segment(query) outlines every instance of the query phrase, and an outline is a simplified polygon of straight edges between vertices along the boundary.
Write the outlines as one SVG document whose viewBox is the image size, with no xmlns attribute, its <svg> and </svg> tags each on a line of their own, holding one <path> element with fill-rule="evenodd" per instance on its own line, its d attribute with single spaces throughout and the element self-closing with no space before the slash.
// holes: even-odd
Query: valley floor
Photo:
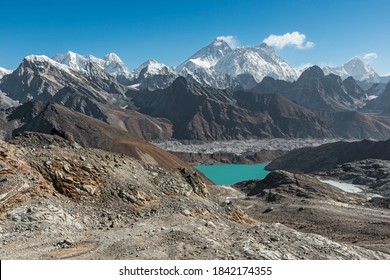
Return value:
<svg viewBox="0 0 390 280">
<path fill-rule="evenodd" d="M 299 148 L 306 147 L 313 147 L 328 143 L 331 143 L 339 141 L 353 142 L 359 140 L 352 139 L 332 138 L 326 139 L 304 138 L 287 139 L 279 138 L 274 138 L 272 139 L 263 139 L 241 140 L 219 141 L 169 141 L 153 142 L 153 144 L 162 148 L 167 151 L 173 152 L 194 153 L 210 154 L 220 152 L 237 154 L 237 155 L 249 152 L 264 150 L 279 150 L 288 151 Z"/>
</svg>

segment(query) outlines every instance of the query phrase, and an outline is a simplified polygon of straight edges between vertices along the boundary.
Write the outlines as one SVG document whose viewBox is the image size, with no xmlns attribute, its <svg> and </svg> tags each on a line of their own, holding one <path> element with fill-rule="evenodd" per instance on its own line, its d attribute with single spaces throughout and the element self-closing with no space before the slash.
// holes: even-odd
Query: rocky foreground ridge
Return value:
<svg viewBox="0 0 390 280">
<path fill-rule="evenodd" d="M 90 259 L 316 259 L 389 259 L 390 255 L 379 251 L 333 241 L 325 237 L 295 230 L 279 223 L 263 222 L 249 215 L 233 202 L 226 202 L 226 196 L 231 196 L 233 191 L 206 185 L 199 175 L 190 170 L 181 168 L 164 169 L 155 165 L 147 164 L 128 156 L 88 148 L 76 147 L 69 141 L 56 135 L 29 133 L 17 137 L 10 143 L 0 142 L 0 239 L 2 244 L 1 259 L 58 259 L 67 258 Z"/>
</svg>

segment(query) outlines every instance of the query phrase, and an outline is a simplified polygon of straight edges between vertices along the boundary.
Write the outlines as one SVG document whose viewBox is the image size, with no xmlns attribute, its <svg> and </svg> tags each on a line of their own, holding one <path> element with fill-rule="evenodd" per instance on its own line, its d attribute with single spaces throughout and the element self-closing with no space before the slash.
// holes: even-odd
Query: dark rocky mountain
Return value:
<svg viewBox="0 0 390 280">
<path fill-rule="evenodd" d="M 368 102 L 364 108 L 363 107 L 364 111 L 386 114 L 390 114 L 390 83 L 388 83 L 385 88 L 385 89 L 382 94 L 378 97 Z"/>
<path fill-rule="evenodd" d="M 318 147 L 312 147 L 297 149 L 290 152 L 272 161 L 266 168 L 270 170 L 276 170 L 280 169 L 296 173 L 306 173 L 330 170 L 341 164 L 351 162 L 367 159 L 377 159 L 390 160 L 390 140 L 384 141 L 376 141 L 364 140 L 357 142 L 339 142 L 322 145 Z"/>
<path fill-rule="evenodd" d="M 388 83 L 373 83 L 375 84 L 371 84 L 367 90 L 366 89 L 368 96 L 379 96 L 385 91 L 387 84 Z"/>
<path fill-rule="evenodd" d="M 89 148 L 96 148 L 108 151 L 126 154 L 146 163 L 158 165 L 169 168 L 176 167 L 187 166 L 186 164 L 169 153 L 157 147 L 147 143 L 126 132 L 101 121 L 77 112 L 58 104 L 46 102 L 27 102 L 11 112 L 8 117 L 9 122 L 16 122 L 21 125 L 13 131 L 13 135 L 16 135 L 27 132 L 34 132 L 57 135 L 75 144 L 75 148 L 78 145 Z"/>
<path fill-rule="evenodd" d="M 243 96 L 247 93 L 238 93 L 234 95 L 230 92 L 201 86 L 194 82 L 188 81 L 180 76 L 171 87 L 163 90 L 134 92 L 129 94 L 135 105 L 139 107 L 141 112 L 156 117 L 166 118 L 173 123 L 173 137 L 179 139 L 218 140 L 229 139 L 241 139 L 275 137 L 328 137 L 333 136 L 332 132 L 308 110 L 278 95 L 253 95 L 251 101 L 244 101 L 251 95 Z M 256 104 L 251 104 L 254 100 Z"/>
<path fill-rule="evenodd" d="M 237 101 L 237 105 L 256 113 L 265 114 L 271 119 L 279 131 L 287 135 L 295 135 L 294 137 L 299 138 L 317 134 L 322 135 L 322 137 L 328 137 L 332 136 L 331 129 L 328 128 L 325 123 L 319 120 L 313 112 L 277 94 L 266 94 L 262 95 L 244 92 L 237 92 L 233 95 Z"/>
<path fill-rule="evenodd" d="M 390 138 L 390 118 L 385 116 L 369 114 L 365 114 L 355 111 L 332 111 L 324 110 L 322 111 L 317 111 L 317 115 L 326 122 L 329 127 L 331 127 L 337 136 L 346 139 L 350 138 L 357 139 L 371 139 L 384 140 Z"/>
<path fill-rule="evenodd" d="M 315 110 L 346 110 L 355 109 L 363 104 L 365 100 L 364 97 L 356 98 L 348 91 L 340 77 L 333 74 L 325 76 L 321 69 L 317 66 L 313 66 L 302 73 L 300 77 L 293 85 L 294 90 L 290 91 L 286 94 L 286 97 L 308 108 Z M 347 82 L 349 90 L 353 88 L 353 81 Z M 360 89 L 356 94 L 352 93 L 358 97 L 360 94 Z M 358 88 L 357 83 L 355 88 Z"/>
<path fill-rule="evenodd" d="M 305 70 L 296 82 L 291 83 L 280 80 L 275 80 L 270 77 L 266 78 L 250 91 L 264 94 L 265 93 L 278 93 L 291 100 L 305 107 L 315 111 L 320 110 L 335 110 L 339 111 L 354 110 L 362 106 L 367 100 L 367 96 L 364 90 L 360 88 L 353 78 L 349 78 L 344 81 L 338 76 L 333 74 L 327 75 L 316 65 Z"/>
</svg>

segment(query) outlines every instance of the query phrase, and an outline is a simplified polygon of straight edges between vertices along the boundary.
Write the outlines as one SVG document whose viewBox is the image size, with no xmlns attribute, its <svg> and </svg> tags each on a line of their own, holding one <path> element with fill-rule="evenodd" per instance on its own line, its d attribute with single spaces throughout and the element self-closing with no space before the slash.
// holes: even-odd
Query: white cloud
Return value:
<svg viewBox="0 0 390 280">
<path fill-rule="evenodd" d="M 378 58 L 378 55 L 376 53 L 372 52 L 371 53 L 367 53 L 363 55 L 363 59 L 366 60 L 373 60 Z"/>
<path fill-rule="evenodd" d="M 270 46 L 276 47 L 277 48 L 282 49 L 287 46 L 293 46 L 297 48 L 298 49 L 308 49 L 314 47 L 314 43 L 310 41 L 306 41 L 306 35 L 298 32 L 294 32 L 290 33 L 286 33 L 282 35 L 276 35 L 272 34 L 267 37 L 263 42 Z"/>
<path fill-rule="evenodd" d="M 236 36 L 228 35 L 230 36 L 221 36 L 217 37 L 218 40 L 222 40 L 226 42 L 231 48 L 236 48 L 240 45 L 238 40 L 237 40 Z"/>
</svg>

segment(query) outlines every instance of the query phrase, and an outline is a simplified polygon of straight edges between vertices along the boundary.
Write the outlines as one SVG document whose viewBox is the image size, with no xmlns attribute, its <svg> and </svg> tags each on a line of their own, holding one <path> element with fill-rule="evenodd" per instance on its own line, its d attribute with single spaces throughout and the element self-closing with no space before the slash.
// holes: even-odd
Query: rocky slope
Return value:
<svg viewBox="0 0 390 280">
<path fill-rule="evenodd" d="M 381 204 L 385 207 L 390 208 L 390 160 L 367 159 L 365 160 L 350 162 L 338 165 L 333 169 L 322 172 L 318 172 L 317 174 L 345 182 L 360 186 L 364 186 L 365 190 L 378 194 L 378 196 L 372 201 Z"/>
<path fill-rule="evenodd" d="M 243 191 L 249 196 L 230 198 L 231 204 L 247 209 L 247 213 L 259 220 L 266 222 L 278 222 L 300 231 L 320 234 L 337 242 L 344 242 L 389 253 L 390 227 L 389 211 L 388 204 L 381 204 L 372 199 L 369 201 L 365 193 L 347 193 L 333 186 L 321 182 L 315 177 L 310 175 L 294 174 L 283 171 L 273 171 L 263 180 L 256 180 L 238 183 L 234 187 Z M 276 235 L 272 238 L 277 241 L 280 237 Z"/>
<path fill-rule="evenodd" d="M 166 167 L 187 166 L 183 162 L 158 147 L 151 145 L 128 133 L 96 119 L 74 111 L 58 104 L 46 102 L 28 102 L 12 111 L 8 116 L 8 122 L 18 124 L 17 128 L 12 131 L 13 136 L 21 133 L 28 132 L 36 132 L 55 135 L 58 135 L 72 142 L 77 146 L 96 148 L 126 154 L 145 162 Z"/>
<path fill-rule="evenodd" d="M 371 139 L 384 140 L 390 138 L 390 118 L 382 115 L 362 113 L 355 111 L 321 111 L 316 114 L 330 127 L 331 127 L 336 135 L 344 139 Z"/>
<path fill-rule="evenodd" d="M 124 155 L 72 146 L 70 142 L 56 136 L 31 134 L 28 138 L 16 138 L 13 145 L 0 142 L 1 181 L 0 212 L 0 237 L 2 244 L 1 259 L 230 259 L 389 259 L 388 254 L 354 245 L 332 241 L 319 235 L 300 232 L 277 223 L 260 223 L 251 218 L 237 206 L 220 202 L 218 198 L 225 200 L 219 189 L 211 187 L 207 188 L 199 177 L 182 169 L 165 170 L 152 165 L 147 165 Z"/>
<path fill-rule="evenodd" d="M 292 172 L 305 173 L 323 171 L 335 168 L 338 165 L 345 163 L 368 159 L 379 159 L 390 160 L 390 140 L 384 141 L 376 141 L 364 140 L 357 142 L 339 142 L 322 145 L 318 147 L 301 148 L 292 151 L 272 161 L 267 167 L 267 169 L 272 170 L 282 169 Z"/>
</svg>

